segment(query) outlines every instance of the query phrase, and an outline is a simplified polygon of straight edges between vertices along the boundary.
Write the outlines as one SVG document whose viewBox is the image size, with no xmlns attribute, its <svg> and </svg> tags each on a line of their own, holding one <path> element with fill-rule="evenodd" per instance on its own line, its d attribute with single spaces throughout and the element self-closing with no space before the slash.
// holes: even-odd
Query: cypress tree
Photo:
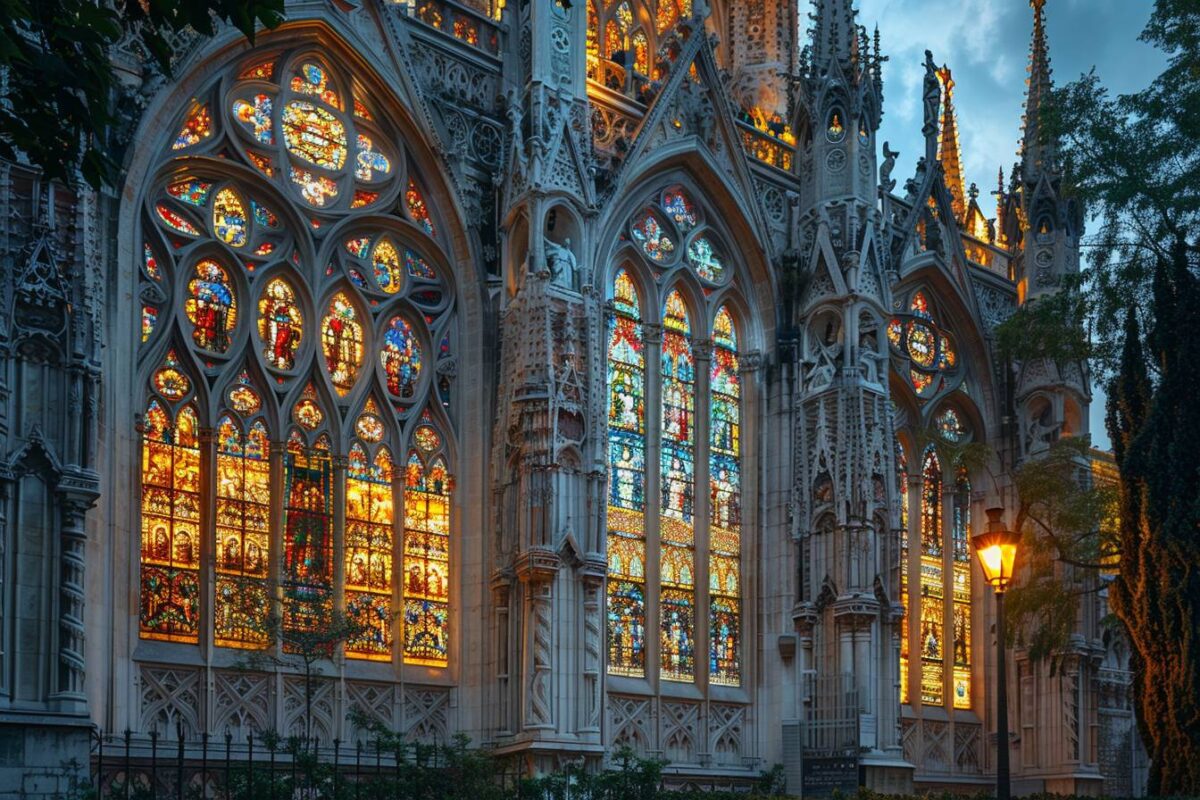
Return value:
<svg viewBox="0 0 1200 800">
<path fill-rule="evenodd" d="M 1110 602 L 1130 641 L 1137 720 L 1151 759 L 1149 794 L 1200 795 L 1200 373 L 1195 366 L 1200 363 L 1200 287 L 1188 268 L 1187 251 L 1177 242 L 1168 264 L 1160 261 L 1154 275 L 1152 298 L 1154 324 L 1143 345 L 1135 310 L 1128 311 L 1120 369 L 1110 388 L 1108 425 L 1120 474 L 1121 561 Z M 1147 367 L 1147 357 L 1157 366 L 1157 381 L 1152 385 Z"/>
</svg>

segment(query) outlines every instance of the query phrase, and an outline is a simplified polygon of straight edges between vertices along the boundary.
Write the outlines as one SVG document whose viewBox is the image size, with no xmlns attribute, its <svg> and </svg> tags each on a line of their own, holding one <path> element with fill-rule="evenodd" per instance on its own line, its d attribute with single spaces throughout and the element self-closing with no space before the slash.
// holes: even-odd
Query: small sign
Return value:
<svg viewBox="0 0 1200 800">
<path fill-rule="evenodd" d="M 860 784 L 858 758 L 850 756 L 815 757 L 805 755 L 802 764 L 802 797 L 830 797 L 836 789 L 846 795 L 854 795 Z"/>
</svg>

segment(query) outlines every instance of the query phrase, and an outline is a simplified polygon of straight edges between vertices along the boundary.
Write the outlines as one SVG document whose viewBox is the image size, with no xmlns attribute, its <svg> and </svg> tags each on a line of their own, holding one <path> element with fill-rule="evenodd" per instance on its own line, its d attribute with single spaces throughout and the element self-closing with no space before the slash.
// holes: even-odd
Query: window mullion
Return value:
<svg viewBox="0 0 1200 800">
<path fill-rule="evenodd" d="M 654 688 L 658 688 L 661 659 L 660 581 L 661 569 L 660 518 L 661 510 L 662 395 L 661 366 L 662 325 L 643 322 L 643 340 L 645 344 L 645 445 L 645 539 L 646 547 L 645 582 L 646 600 L 645 627 L 646 677 Z"/>
<path fill-rule="evenodd" d="M 198 578 L 200 587 L 201 605 L 199 619 L 199 642 L 201 646 L 201 659 L 210 664 L 214 646 L 215 612 L 215 577 L 214 573 L 216 558 L 216 471 L 217 467 L 216 448 L 217 442 L 216 431 L 210 427 L 203 427 L 198 432 L 200 479 L 199 491 L 200 501 L 200 540 L 197 544 L 199 556 Z"/>
<path fill-rule="evenodd" d="M 695 469 L 693 546 L 693 569 L 695 577 L 695 682 L 702 690 L 708 687 L 711 642 L 710 631 L 709 561 L 710 557 L 710 451 L 711 401 L 710 372 L 713 344 L 711 339 L 693 340 L 693 350 L 695 359 L 694 448 Z"/>
</svg>

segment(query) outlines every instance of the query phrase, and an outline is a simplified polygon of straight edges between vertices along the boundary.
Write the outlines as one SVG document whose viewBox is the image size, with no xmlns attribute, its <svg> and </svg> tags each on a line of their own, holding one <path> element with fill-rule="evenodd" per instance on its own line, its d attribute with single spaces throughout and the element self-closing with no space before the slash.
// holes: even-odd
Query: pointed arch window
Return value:
<svg viewBox="0 0 1200 800">
<path fill-rule="evenodd" d="M 270 560 L 270 488 L 269 443 L 266 427 L 257 419 L 246 430 L 229 414 L 220 419 L 217 431 L 215 562 L 216 577 L 214 599 L 214 641 L 218 646 L 257 647 L 266 643 L 267 631 L 261 623 L 263 609 L 270 607 L 267 583 Z"/>
<path fill-rule="evenodd" d="M 307 447 L 300 433 L 294 430 L 289 437 L 285 459 L 284 497 L 285 501 L 284 513 L 283 622 L 285 636 L 312 633 L 331 617 L 332 606 L 332 503 L 333 477 L 327 437 L 321 436 L 313 447 Z"/>
<path fill-rule="evenodd" d="M 961 465 L 955 470 L 953 483 L 947 486 L 942 464 L 935 445 L 931 444 L 923 451 L 919 517 L 913 521 L 915 529 L 901 536 L 901 600 L 906 609 L 901 635 L 901 701 L 965 709 L 971 708 L 971 600 L 970 567 L 971 486 L 968 474 Z M 919 702 L 909 690 L 909 647 L 915 647 L 920 656 Z M 901 526 L 907 529 L 907 505 L 903 489 L 905 477 L 901 477 Z M 904 475 L 903 451 L 898 447 L 898 474 Z M 909 537 L 920 544 L 917 552 L 910 557 Z M 909 558 L 914 558 L 919 570 L 915 575 L 910 574 Z M 943 508 L 950 517 L 949 526 L 943 521 Z M 914 630 L 910 634 L 910 616 Z"/>
<path fill-rule="evenodd" d="M 710 514 L 709 549 L 709 654 L 710 682 L 735 686 L 740 683 L 741 611 L 740 587 L 741 515 L 741 456 L 740 437 L 741 393 L 736 332 L 730 312 L 723 306 L 716 315 L 713 331 L 713 353 L 710 374 L 709 510 Z"/>
<path fill-rule="evenodd" d="M 682 184 L 667 186 L 630 217 L 623 243 L 630 262 L 613 272 L 607 345 L 608 409 L 608 675 L 735 687 L 744 683 L 743 638 L 746 614 L 742 589 L 741 552 L 743 532 L 743 390 L 739 333 L 727 294 L 693 308 L 691 298 L 703 300 L 733 281 L 733 267 L 716 256 L 721 237 L 707 221 L 702 207 Z M 658 280 L 661 304 L 646 311 L 632 277 L 639 263 Z M 687 245 L 699 243 L 706 257 L 698 260 L 685 252 Z"/>
<path fill-rule="evenodd" d="M 970 708 L 971 632 L 971 615 L 970 556 L 969 543 L 971 524 L 971 484 L 966 469 L 960 466 L 956 477 L 953 500 L 952 574 L 953 578 L 952 606 L 953 636 L 953 703 L 955 708 Z"/>
<path fill-rule="evenodd" d="M 391 661 L 393 620 L 392 608 L 393 534 L 394 513 L 393 492 L 394 465 L 387 447 L 379 446 L 373 457 L 362 442 L 355 442 L 350 449 L 347 468 L 345 514 L 346 518 L 344 568 L 346 614 L 355 624 L 358 632 L 347 642 L 346 649 L 350 657 Z M 384 432 L 371 403 L 359 418 L 357 425 L 359 435 L 368 442 L 379 442 Z"/>
<path fill-rule="evenodd" d="M 645 497 L 645 436 L 646 432 L 644 383 L 645 353 L 637 292 L 628 274 L 622 269 L 614 279 L 612 305 L 613 309 L 608 340 L 608 434 L 609 470 L 608 525 L 608 660 L 610 673 L 635 677 L 645 676 L 646 586 L 646 539 L 644 527 Z"/>
<path fill-rule="evenodd" d="M 923 703 L 938 705 L 943 703 L 944 631 L 944 608 L 945 586 L 942 553 L 942 497 L 943 475 L 936 449 L 930 444 L 923 457 L 920 530 L 921 539 L 920 562 L 921 587 L 920 598 L 921 699 Z"/>
<path fill-rule="evenodd" d="M 661 505 L 659 522 L 661 555 L 660 559 L 661 607 L 660 625 L 661 675 L 670 680 L 691 680 L 694 675 L 695 641 L 695 531 L 694 526 L 695 492 L 694 456 L 695 444 L 695 359 L 691 341 L 688 309 L 678 291 L 672 291 L 664 305 L 660 363 L 662 392 L 660 462 Z"/>
<path fill-rule="evenodd" d="M 403 651 L 406 662 L 444 667 L 448 662 L 449 615 L 448 590 L 450 564 L 449 519 L 450 480 L 441 451 L 443 440 L 427 419 L 413 431 L 414 447 L 409 453 L 405 478 L 405 495 L 403 605 Z"/>
<path fill-rule="evenodd" d="M 142 521 L 140 586 L 141 590 L 140 631 L 143 638 L 195 643 L 198 635 L 200 599 L 199 566 L 200 524 L 200 458 L 197 415 L 193 405 L 184 405 L 172 419 L 162 401 L 150 400 L 145 416 L 142 452 Z M 165 388 L 160 380 L 165 370 L 159 370 L 160 391 Z M 186 382 L 186 378 L 172 369 L 176 377 Z M 181 396 L 191 390 L 185 383 Z"/>
</svg>

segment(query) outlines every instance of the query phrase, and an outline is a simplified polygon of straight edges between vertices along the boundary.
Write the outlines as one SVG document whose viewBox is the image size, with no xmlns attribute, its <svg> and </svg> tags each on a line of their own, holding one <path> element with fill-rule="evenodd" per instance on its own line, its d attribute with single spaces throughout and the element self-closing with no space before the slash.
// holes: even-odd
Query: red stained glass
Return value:
<svg viewBox="0 0 1200 800">
<path fill-rule="evenodd" d="M 406 193 L 406 201 L 409 212 L 415 222 L 429 235 L 435 235 L 435 229 L 422 193 L 417 186 L 414 180 L 410 178 Z"/>
<path fill-rule="evenodd" d="M 295 365 L 295 356 L 302 340 L 303 320 L 292 288 L 283 278 L 275 278 L 266 285 L 258 304 L 258 332 L 264 358 L 270 366 L 282 370 L 292 370 Z"/>
<path fill-rule="evenodd" d="M 185 301 L 185 312 L 193 327 L 192 337 L 197 347 L 218 354 L 225 353 L 229 348 L 237 320 L 237 302 L 226 271 L 212 259 L 203 259 L 194 267 L 194 278 L 188 283 L 188 295 Z"/>
<path fill-rule="evenodd" d="M 213 129 L 210 111 L 207 104 L 194 103 L 172 144 L 172 150 L 180 150 L 194 145 L 210 137 Z"/>
</svg>

